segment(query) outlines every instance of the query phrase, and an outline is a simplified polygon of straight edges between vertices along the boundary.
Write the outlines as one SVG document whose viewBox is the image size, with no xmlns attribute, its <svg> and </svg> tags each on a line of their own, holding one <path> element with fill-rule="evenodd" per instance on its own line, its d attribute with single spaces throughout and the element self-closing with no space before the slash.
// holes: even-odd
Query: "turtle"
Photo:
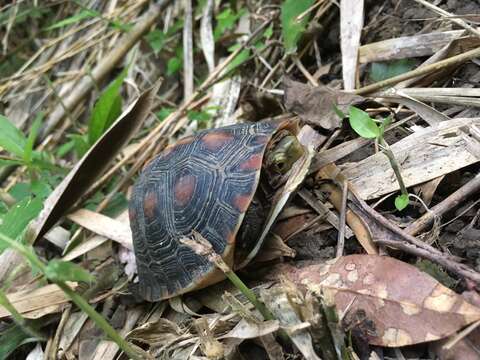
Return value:
<svg viewBox="0 0 480 360">
<path fill-rule="evenodd" d="M 134 184 L 129 205 L 129 215 L 138 275 L 137 293 L 144 299 L 152 302 L 166 299 L 211 285 L 224 279 L 224 275 L 213 264 L 180 241 L 184 237 L 196 232 L 206 239 L 229 266 L 235 267 L 235 247 L 248 248 L 247 242 L 255 244 L 265 218 L 258 198 L 260 177 L 270 179 L 285 175 L 292 166 L 304 153 L 304 149 L 297 139 L 298 123 L 293 119 L 270 120 L 253 123 L 243 123 L 201 131 L 194 135 L 186 137 L 167 147 L 146 166 Z"/>
</svg>

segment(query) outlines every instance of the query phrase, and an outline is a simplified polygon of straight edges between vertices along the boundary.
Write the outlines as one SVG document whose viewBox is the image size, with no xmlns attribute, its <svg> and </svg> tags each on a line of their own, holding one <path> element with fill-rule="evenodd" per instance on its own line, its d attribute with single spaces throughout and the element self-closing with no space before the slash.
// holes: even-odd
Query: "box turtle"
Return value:
<svg viewBox="0 0 480 360">
<path fill-rule="evenodd" d="M 195 230 L 211 243 L 213 248 L 225 261 L 228 265 L 234 267 L 234 245 L 247 247 L 246 242 L 256 242 L 266 216 L 257 210 L 261 207 L 255 197 L 262 172 L 262 178 L 272 179 L 286 173 L 295 161 L 303 155 L 303 149 L 296 137 L 298 124 L 292 120 L 275 121 L 271 120 L 248 124 L 239 124 L 200 132 L 193 136 L 187 137 L 168 147 L 147 165 L 134 186 L 130 203 L 129 213 L 139 280 L 137 291 L 145 300 L 154 301 L 168 298 L 210 285 L 223 279 L 223 275 L 205 258 L 195 253 L 180 241 L 182 237 L 191 235 Z"/>
</svg>

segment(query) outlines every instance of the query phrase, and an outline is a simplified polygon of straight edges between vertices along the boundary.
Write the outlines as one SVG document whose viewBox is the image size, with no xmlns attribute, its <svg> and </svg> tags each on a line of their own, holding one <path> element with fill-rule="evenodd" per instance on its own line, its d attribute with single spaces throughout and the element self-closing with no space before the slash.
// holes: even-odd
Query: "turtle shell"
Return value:
<svg viewBox="0 0 480 360">
<path fill-rule="evenodd" d="M 264 154 L 268 143 L 274 133 L 281 129 L 296 126 L 290 121 L 264 121 L 252 124 L 241 124 L 204 131 L 194 136 L 181 139 L 176 144 L 168 147 L 147 165 L 134 186 L 129 212 L 139 279 L 138 292 L 145 300 L 154 301 L 171 297 L 218 282 L 225 277 L 207 259 L 194 253 L 191 249 L 178 241 L 181 237 L 191 235 L 194 229 L 211 243 L 214 249 L 232 267 L 236 235 L 257 188 Z"/>
</svg>

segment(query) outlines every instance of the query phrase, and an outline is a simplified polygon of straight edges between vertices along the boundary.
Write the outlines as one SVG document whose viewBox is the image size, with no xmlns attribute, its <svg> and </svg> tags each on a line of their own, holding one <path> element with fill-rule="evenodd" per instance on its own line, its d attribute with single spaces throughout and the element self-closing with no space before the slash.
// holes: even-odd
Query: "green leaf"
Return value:
<svg viewBox="0 0 480 360">
<path fill-rule="evenodd" d="M 248 49 L 243 49 L 228 65 L 226 71 L 227 73 L 234 70 L 235 69 L 241 65 L 250 58 L 250 50 Z"/>
<path fill-rule="evenodd" d="M 155 54 L 157 54 L 163 49 L 167 36 L 163 31 L 156 29 L 146 34 L 146 39 L 151 47 Z"/>
<path fill-rule="evenodd" d="M 128 72 L 128 67 L 126 67 L 120 74 L 105 90 L 100 96 L 95 105 L 89 122 L 88 137 L 88 141 L 89 145 L 93 145 L 109 127 L 113 122 L 121 113 L 121 103 L 120 88 Z"/>
<path fill-rule="evenodd" d="M 311 7 L 315 0 L 285 0 L 281 8 L 281 12 L 282 34 L 284 46 L 287 53 L 292 53 L 296 51 L 297 43 L 305 29 L 307 23 L 310 17 L 306 16 L 300 21 L 297 21 L 297 17 Z"/>
<path fill-rule="evenodd" d="M 74 263 L 66 261 L 56 260 L 51 260 L 47 265 L 45 271 L 45 276 L 49 279 L 55 282 L 58 281 L 74 281 L 89 282 L 93 281 L 93 277 L 90 273 L 80 266 Z"/>
<path fill-rule="evenodd" d="M 273 23 L 264 31 L 263 36 L 264 37 L 267 39 L 270 39 L 273 35 Z"/>
<path fill-rule="evenodd" d="M 409 198 L 408 194 L 400 194 L 402 195 L 398 195 L 395 199 L 395 207 L 400 211 L 406 208 L 409 204 Z"/>
<path fill-rule="evenodd" d="M 8 152 L 17 156 L 23 158 L 25 146 L 27 142 L 27 140 L 22 132 L 17 129 L 4 115 L 0 115 L 0 147 Z"/>
<path fill-rule="evenodd" d="M 448 275 L 446 271 L 437 264 L 425 259 L 421 259 L 416 262 L 415 266 L 424 272 L 428 273 L 430 275 L 444 285 L 449 288 L 454 288 L 458 282 Z"/>
<path fill-rule="evenodd" d="M 166 118 L 172 113 L 176 110 L 173 108 L 166 107 L 164 108 L 163 108 L 157 112 L 155 114 L 159 121 L 163 121 Z"/>
<path fill-rule="evenodd" d="M 351 106 L 349 109 L 349 122 L 354 131 L 360 136 L 364 138 L 377 138 L 380 134 L 380 130 L 373 119 L 365 112 L 355 107 Z"/>
<path fill-rule="evenodd" d="M 348 116 L 334 104 L 333 107 L 333 109 L 336 114 L 339 118 L 343 120 L 344 119 Z"/>
<path fill-rule="evenodd" d="M 383 136 L 385 132 L 386 127 L 390 125 L 392 122 L 392 116 L 390 115 L 383 119 L 383 120 L 380 125 L 380 135 Z"/>
<path fill-rule="evenodd" d="M 89 148 L 89 144 L 87 135 L 72 134 L 68 136 L 72 139 L 72 140 L 74 144 L 74 148 L 77 155 L 80 158 L 87 152 Z"/>
<path fill-rule="evenodd" d="M 377 63 L 372 63 L 370 70 L 369 77 L 373 82 L 377 82 L 382 81 L 395 76 L 411 71 L 415 64 L 416 63 L 408 59 L 402 59 L 398 60 L 389 62 Z"/>
<path fill-rule="evenodd" d="M 81 11 L 77 14 L 62 20 L 44 29 L 47 31 L 67 26 L 81 21 L 88 18 L 92 18 L 101 15 L 97 12 L 92 10 L 88 10 L 86 9 Z"/>
<path fill-rule="evenodd" d="M 212 119 L 212 115 L 205 111 L 196 111 L 192 110 L 187 113 L 187 116 L 190 121 L 198 120 L 196 121 L 200 122 L 206 122 Z"/>
<path fill-rule="evenodd" d="M 217 24 L 214 30 L 214 39 L 216 40 L 224 34 L 228 30 L 232 29 L 235 25 L 236 21 L 245 13 L 245 9 L 241 9 L 237 14 L 232 9 L 228 8 L 221 12 L 216 16 Z"/>
<path fill-rule="evenodd" d="M 170 58 L 167 64 L 167 75 L 170 76 L 176 73 L 181 69 L 183 65 L 182 63 L 182 59 L 178 57 L 172 57 L 174 58 Z"/>
<path fill-rule="evenodd" d="M 24 150 L 23 159 L 24 160 L 26 164 L 30 164 L 32 160 L 32 155 L 33 149 L 38 132 L 40 128 L 43 117 L 43 113 L 39 113 L 37 116 L 30 129 L 29 135 L 26 142 Z"/>
<path fill-rule="evenodd" d="M 31 220 L 37 217 L 43 207 L 42 199 L 38 198 L 25 198 L 13 206 L 12 206 L 6 214 L 2 216 L 2 220 L 0 224 L 0 232 L 13 239 L 17 239 L 23 232 Z"/>
<path fill-rule="evenodd" d="M 16 349 L 25 344 L 38 341 L 38 339 L 32 337 L 23 330 L 20 326 L 15 324 L 11 324 L 4 331 L 0 332 L 0 360 L 8 359 L 9 357 Z"/>
<path fill-rule="evenodd" d="M 75 141 L 73 140 L 71 140 L 57 148 L 56 153 L 57 156 L 61 158 L 63 157 L 75 148 Z"/>
</svg>

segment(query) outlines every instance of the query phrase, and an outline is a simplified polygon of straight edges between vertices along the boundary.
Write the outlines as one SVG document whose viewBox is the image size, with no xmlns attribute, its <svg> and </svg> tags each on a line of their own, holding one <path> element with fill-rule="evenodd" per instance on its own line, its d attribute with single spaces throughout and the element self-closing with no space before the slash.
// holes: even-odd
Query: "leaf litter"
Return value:
<svg viewBox="0 0 480 360">
<path fill-rule="evenodd" d="M 0 240 L 0 289 L 23 318 L 16 324 L 9 315 L 8 304 L 0 303 L 0 336 L 17 339 L 9 346 L 0 340 L 0 358 L 40 357 L 55 359 L 115 359 L 121 354 L 119 344 L 109 340 L 87 315 L 71 305 L 61 289 L 49 281 L 75 281 L 74 290 L 84 296 L 142 358 L 362 359 L 412 356 L 417 358 L 478 359 L 480 263 L 479 162 L 478 62 L 473 59 L 479 45 L 474 15 L 475 1 L 380 1 L 372 5 L 358 1 L 342 1 L 339 7 L 327 0 L 254 4 L 222 1 L 176 2 L 165 0 L 157 3 L 128 1 L 85 6 L 72 2 L 48 5 L 23 2 L 3 5 L 3 60 L 0 71 L 0 233 L 29 246 L 46 262 L 46 275 L 30 273 L 26 263 Z M 283 183 L 294 183 L 292 190 L 272 200 L 277 218 L 252 262 L 236 273 L 274 316 L 266 320 L 237 288 L 225 282 L 163 302 L 151 304 L 140 300 L 133 289 L 136 268 L 126 207 L 134 178 L 143 167 L 169 144 L 203 129 L 273 117 L 299 119 L 302 143 L 311 147 L 311 159 L 297 170 L 306 181 L 285 177 Z M 22 45 L 31 41 L 23 25 L 26 20 L 39 25 L 31 30 L 40 41 L 31 47 Z M 48 340 L 28 338 L 28 328 L 39 329 Z M 399 207 L 399 173 L 408 190 Z M 397 173 L 385 151 L 394 154 Z"/>
</svg>

